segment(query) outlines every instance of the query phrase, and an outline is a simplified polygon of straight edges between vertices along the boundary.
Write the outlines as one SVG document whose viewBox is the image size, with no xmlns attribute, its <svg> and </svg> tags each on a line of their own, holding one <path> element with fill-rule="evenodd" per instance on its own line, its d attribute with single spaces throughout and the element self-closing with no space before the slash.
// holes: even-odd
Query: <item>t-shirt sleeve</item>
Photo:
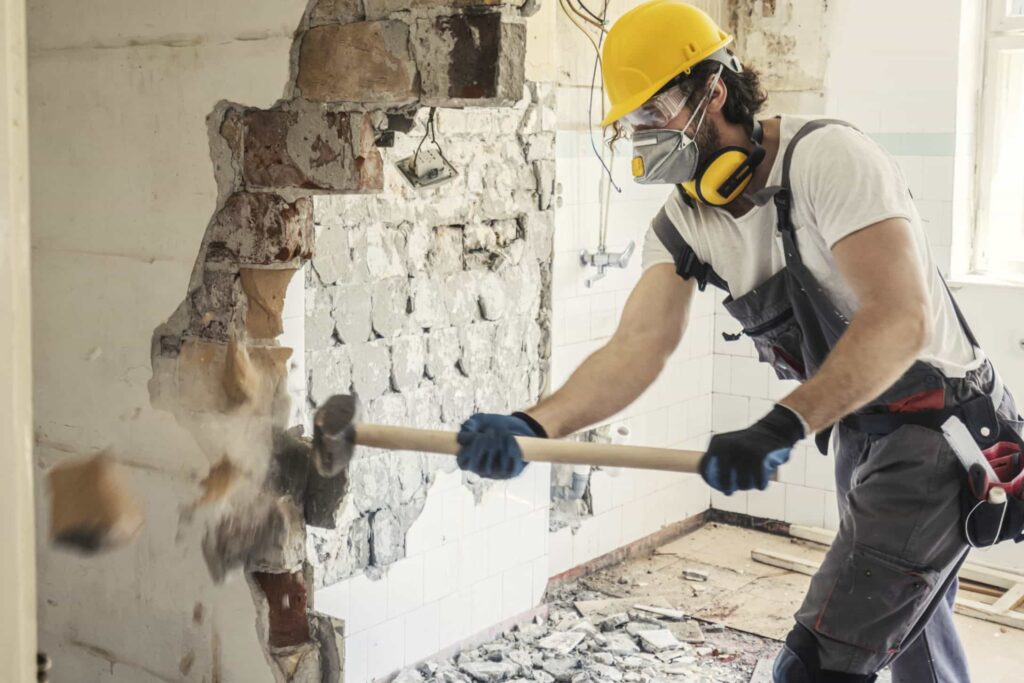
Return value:
<svg viewBox="0 0 1024 683">
<path fill-rule="evenodd" d="M 672 255 L 664 245 L 654 230 L 654 220 L 658 220 L 657 216 L 650 224 L 645 234 L 642 251 L 642 268 L 644 272 L 651 267 L 658 264 L 665 263 L 673 264 L 674 260 Z"/>
<path fill-rule="evenodd" d="M 913 202 L 901 170 L 896 161 L 875 142 L 857 130 L 838 126 L 830 126 L 821 131 L 810 135 L 795 149 L 791 172 L 791 184 L 796 201 L 805 198 L 818 228 L 830 249 L 847 236 L 881 221 L 892 218 L 913 219 Z"/>
</svg>

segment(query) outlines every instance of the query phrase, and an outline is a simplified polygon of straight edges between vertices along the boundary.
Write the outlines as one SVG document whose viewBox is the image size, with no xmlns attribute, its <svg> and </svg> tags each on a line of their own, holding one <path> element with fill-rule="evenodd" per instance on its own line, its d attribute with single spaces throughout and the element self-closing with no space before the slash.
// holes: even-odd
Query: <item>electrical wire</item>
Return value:
<svg viewBox="0 0 1024 683">
<path fill-rule="evenodd" d="M 610 188 L 621 194 L 622 190 L 614 181 L 611 168 L 614 164 L 615 150 L 613 145 L 608 145 L 608 160 L 596 141 L 593 128 L 593 103 L 596 90 L 600 92 L 601 115 L 602 121 L 605 114 L 605 103 L 603 81 L 598 86 L 598 70 L 601 65 L 601 47 L 603 43 L 609 0 L 602 0 L 602 7 L 600 15 L 596 15 L 579 0 L 577 1 L 586 13 L 591 15 L 593 19 L 586 16 L 572 5 L 572 0 L 558 0 L 561 8 L 568 18 L 591 44 L 594 49 L 595 57 L 589 91 L 588 111 L 588 130 L 592 150 L 602 167 L 603 172 L 599 189 L 599 238 L 598 251 L 605 251 L 607 244 L 608 215 L 611 195 Z M 599 28 L 597 41 L 577 18 Z"/>
<path fill-rule="evenodd" d="M 428 115 L 428 119 L 425 125 L 424 134 L 419 143 L 413 156 L 413 165 L 414 167 L 421 149 L 428 137 L 436 149 L 438 154 L 445 163 L 454 170 L 454 166 L 449 161 L 444 154 L 440 144 L 436 141 L 436 128 L 435 121 L 436 107 L 430 107 Z"/>
<path fill-rule="evenodd" d="M 595 21 L 599 22 L 602 31 L 604 31 L 604 19 L 593 13 L 581 0 L 577 0 L 580 7 L 584 12 L 592 17 Z"/>
<path fill-rule="evenodd" d="M 579 12 L 566 5 L 567 0 L 558 0 L 560 6 L 567 17 L 585 37 L 591 44 L 596 52 L 600 54 L 600 49 L 598 44 L 587 30 L 579 22 L 582 18 L 589 22 L 591 21 Z"/>
</svg>

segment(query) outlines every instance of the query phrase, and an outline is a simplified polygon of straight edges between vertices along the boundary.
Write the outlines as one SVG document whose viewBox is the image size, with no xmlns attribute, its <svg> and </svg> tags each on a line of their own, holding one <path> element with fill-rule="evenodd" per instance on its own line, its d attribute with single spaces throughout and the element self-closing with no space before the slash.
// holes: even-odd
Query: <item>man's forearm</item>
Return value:
<svg viewBox="0 0 1024 683">
<path fill-rule="evenodd" d="M 780 402 L 798 412 L 806 421 L 812 432 L 818 431 L 834 423 L 877 397 L 896 381 L 916 359 L 926 339 L 927 329 L 923 316 L 913 312 L 903 312 L 875 307 L 859 312 L 815 376 Z"/>
<path fill-rule="evenodd" d="M 606 419 L 619 412 L 639 397 L 654 381 L 664 366 L 667 356 L 663 354 L 639 352 L 613 340 L 587 358 L 571 376 L 563 387 L 526 412 L 543 425 L 549 437 L 556 438 L 571 434 L 585 427 Z"/>
</svg>

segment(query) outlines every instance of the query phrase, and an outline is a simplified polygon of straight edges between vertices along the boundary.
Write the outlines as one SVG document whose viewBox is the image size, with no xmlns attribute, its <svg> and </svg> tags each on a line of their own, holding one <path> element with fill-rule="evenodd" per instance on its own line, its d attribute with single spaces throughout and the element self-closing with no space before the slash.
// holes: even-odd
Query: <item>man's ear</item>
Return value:
<svg viewBox="0 0 1024 683">
<path fill-rule="evenodd" d="M 709 114 L 717 114 L 721 112 L 724 107 L 728 94 L 728 90 L 724 81 L 720 78 L 715 85 L 713 93 L 707 105 L 707 110 Z"/>
</svg>

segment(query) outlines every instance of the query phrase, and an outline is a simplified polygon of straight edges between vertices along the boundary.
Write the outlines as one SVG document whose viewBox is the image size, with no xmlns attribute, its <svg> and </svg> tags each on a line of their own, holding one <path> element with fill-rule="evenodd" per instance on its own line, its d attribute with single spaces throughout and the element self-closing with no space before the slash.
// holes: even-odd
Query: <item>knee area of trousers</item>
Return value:
<svg viewBox="0 0 1024 683">
<path fill-rule="evenodd" d="M 773 683 L 875 683 L 877 675 L 852 674 L 820 669 L 817 647 L 817 642 L 811 633 L 803 625 L 798 625 L 788 634 L 784 646 L 775 660 L 773 671 Z"/>
</svg>

